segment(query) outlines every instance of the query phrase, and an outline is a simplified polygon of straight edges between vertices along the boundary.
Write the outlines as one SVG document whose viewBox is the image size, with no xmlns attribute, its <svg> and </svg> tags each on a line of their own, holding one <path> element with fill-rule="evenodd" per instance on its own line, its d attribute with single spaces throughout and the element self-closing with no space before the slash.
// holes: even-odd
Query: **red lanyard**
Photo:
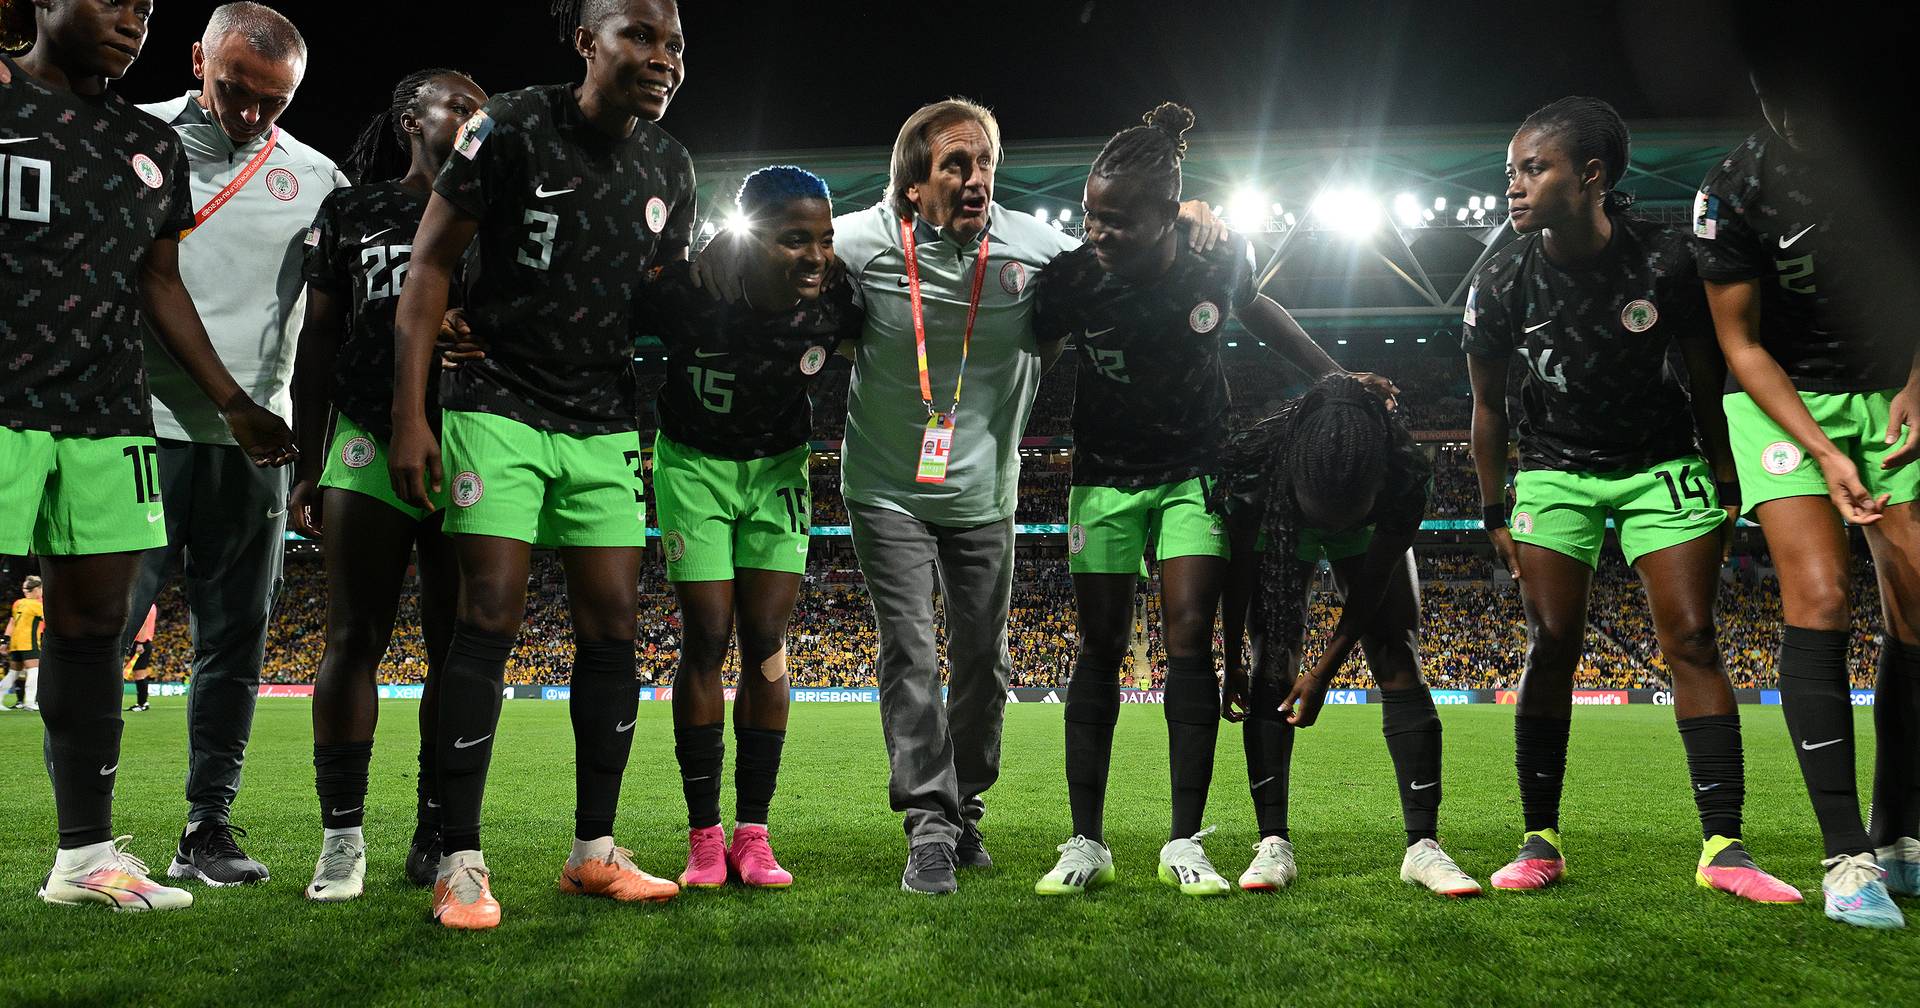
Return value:
<svg viewBox="0 0 1920 1008">
<path fill-rule="evenodd" d="M 915 332 L 920 389 L 929 417 L 936 415 L 930 384 L 923 310 L 917 261 L 916 245 L 911 223 L 902 218 L 900 225 L 909 289 L 911 312 Z M 957 412 L 972 333 L 976 318 L 988 259 L 989 239 L 984 230 L 979 240 L 959 369 L 957 376 L 952 409 Z"/>
<path fill-rule="evenodd" d="M 276 146 L 279 132 L 278 126 L 273 126 L 261 150 L 251 158 L 239 173 L 195 213 L 195 228 L 201 226 L 228 202 L 260 169 Z M 182 239 L 192 232 L 190 228 L 181 234 Z"/>
</svg>

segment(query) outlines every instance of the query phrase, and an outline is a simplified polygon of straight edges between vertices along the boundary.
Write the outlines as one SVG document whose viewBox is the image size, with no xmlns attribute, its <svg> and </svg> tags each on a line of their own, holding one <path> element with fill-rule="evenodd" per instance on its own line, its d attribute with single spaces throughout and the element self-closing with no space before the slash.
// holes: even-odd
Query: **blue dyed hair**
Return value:
<svg viewBox="0 0 1920 1008">
<path fill-rule="evenodd" d="M 832 202 L 828 184 L 817 175 L 795 166 L 776 165 L 762 168 L 748 175 L 738 190 L 736 201 L 739 212 L 750 220 L 757 222 L 769 213 L 800 199 L 818 199 Z"/>
</svg>

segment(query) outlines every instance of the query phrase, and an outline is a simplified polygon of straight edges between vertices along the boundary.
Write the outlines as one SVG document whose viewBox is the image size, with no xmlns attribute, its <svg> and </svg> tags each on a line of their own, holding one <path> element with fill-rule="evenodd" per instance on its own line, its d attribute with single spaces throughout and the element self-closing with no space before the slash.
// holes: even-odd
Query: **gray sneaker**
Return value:
<svg viewBox="0 0 1920 1008">
<path fill-rule="evenodd" d="M 188 824 L 180 839 L 175 855 L 167 870 L 168 877 L 179 879 L 195 879 L 211 886 L 226 887 L 262 882 L 270 878 L 267 867 L 249 857 L 237 845 L 234 835 L 245 836 L 246 830 L 228 823 L 200 821 Z"/>
<path fill-rule="evenodd" d="M 984 846 L 984 840 L 976 821 L 969 820 L 964 823 L 954 853 L 958 867 L 971 868 L 992 868 L 993 862 Z"/>
<path fill-rule="evenodd" d="M 901 882 L 902 891 L 933 895 L 951 894 L 957 890 L 954 848 L 942 843 L 930 841 L 913 845 Z"/>
</svg>

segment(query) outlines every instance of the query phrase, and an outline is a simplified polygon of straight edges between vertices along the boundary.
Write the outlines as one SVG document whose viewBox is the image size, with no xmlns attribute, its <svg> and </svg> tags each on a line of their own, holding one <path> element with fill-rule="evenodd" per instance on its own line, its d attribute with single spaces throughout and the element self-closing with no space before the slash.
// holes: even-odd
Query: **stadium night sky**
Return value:
<svg viewBox="0 0 1920 1008">
<path fill-rule="evenodd" d="M 1530 110 L 1568 93 L 1605 97 L 1633 120 L 1749 118 L 1755 110 L 1744 69 L 1716 4 L 1635 0 L 1617 3 L 1263 2 L 1100 0 L 918 4 L 870 2 L 774 3 L 682 0 L 688 42 L 688 79 L 663 124 L 696 154 L 889 144 L 903 117 L 920 103 L 960 92 L 996 107 L 1008 141 L 1109 135 L 1164 98 L 1193 105 L 1200 130 L 1348 129 L 1518 123 Z M 298 23 L 313 48 L 309 74 L 283 124 L 315 146 L 338 157 L 402 74 L 432 64 L 467 70 L 490 92 L 579 77 L 580 63 L 556 38 L 545 0 L 269 0 Z M 159 0 L 148 47 L 121 87 L 134 101 L 160 100 L 193 86 L 188 55 L 213 0 Z"/>
</svg>

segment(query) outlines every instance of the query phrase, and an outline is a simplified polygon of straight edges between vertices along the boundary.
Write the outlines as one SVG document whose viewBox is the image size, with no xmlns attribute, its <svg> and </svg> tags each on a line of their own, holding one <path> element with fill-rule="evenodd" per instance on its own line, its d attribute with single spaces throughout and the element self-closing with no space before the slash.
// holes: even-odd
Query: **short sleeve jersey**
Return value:
<svg viewBox="0 0 1920 1008">
<path fill-rule="evenodd" d="M 1541 234 L 1524 235 L 1502 248 L 1475 275 L 1465 311 L 1462 345 L 1467 354 L 1506 361 L 1517 355 L 1524 366 L 1516 420 L 1521 468 L 1591 473 L 1640 470 L 1698 451 L 1689 401 L 1667 353 L 1676 340 L 1712 337 L 1688 238 L 1680 229 L 1632 218 L 1615 217 L 1612 240 L 1594 263 L 1579 269 L 1564 269 L 1547 258 Z"/>
<path fill-rule="evenodd" d="M 8 59 L 12 82 L 0 86 L 0 277 L 5 291 L 0 333 L 0 427 L 91 437 L 149 435 L 153 429 L 142 355 L 143 326 L 139 287 L 142 264 L 156 238 L 175 238 L 194 221 L 185 155 L 175 131 L 110 90 L 97 97 L 47 89 Z"/>
<path fill-rule="evenodd" d="M 555 433 L 602 434 L 637 430 L 637 391 L 632 368 L 634 305 L 650 269 L 680 255 L 689 243 L 695 205 L 693 163 L 683 146 L 656 125 L 640 121 L 626 138 L 610 138 L 586 121 L 569 85 L 551 85 L 498 94 L 462 128 L 434 190 L 481 224 L 465 273 L 465 302 L 471 326 L 488 342 L 488 356 L 444 377 L 440 401 L 445 409 L 486 412 Z"/>
<path fill-rule="evenodd" d="M 1101 267 L 1090 244 L 1059 255 L 1037 278 L 1036 338 L 1042 343 L 1071 338 L 1080 350 L 1072 419 L 1074 484 L 1137 488 L 1176 482 L 1212 472 L 1229 431 L 1229 391 L 1219 349 L 1228 317 L 1254 300 L 1252 247 L 1244 237 L 1234 235 L 1204 255 L 1191 250 L 1183 226 L 1177 230 L 1175 259 L 1165 274 L 1150 283 L 1134 284 Z"/>
<path fill-rule="evenodd" d="M 345 306 L 347 332 L 337 352 L 330 396 L 336 410 L 383 439 L 390 438 L 396 309 L 407 272 L 414 237 L 428 197 L 391 181 L 334 190 L 325 200 L 308 239 L 303 276 L 314 289 L 325 291 Z M 436 416 L 435 381 L 428 382 L 429 418 Z"/>
<path fill-rule="evenodd" d="M 644 293 L 640 314 L 641 331 L 657 336 L 669 352 L 669 372 L 656 400 L 662 432 L 674 441 L 714 456 L 743 460 L 770 457 L 805 444 L 812 434 L 809 388 L 843 338 L 857 338 L 865 319 L 850 282 L 843 278 L 823 291 L 820 297 L 779 311 L 758 312 L 744 303 L 723 303 L 690 282 L 690 263 L 675 260 L 656 270 Z"/>
<path fill-rule="evenodd" d="M 1785 371 L 1798 391 L 1825 393 L 1869 391 L 1904 386 L 1913 360 L 1912 317 L 1875 308 L 1887 300 L 1865 287 L 1867 272 L 1856 265 L 1873 252 L 1851 238 L 1845 220 L 1836 221 L 1839 202 L 1826 195 L 1820 170 L 1770 132 L 1751 135 L 1710 171 L 1694 201 L 1693 232 L 1701 277 L 1714 282 L 1760 281 L 1760 343 Z M 1728 391 L 1740 391 L 1730 373 Z"/>
</svg>

